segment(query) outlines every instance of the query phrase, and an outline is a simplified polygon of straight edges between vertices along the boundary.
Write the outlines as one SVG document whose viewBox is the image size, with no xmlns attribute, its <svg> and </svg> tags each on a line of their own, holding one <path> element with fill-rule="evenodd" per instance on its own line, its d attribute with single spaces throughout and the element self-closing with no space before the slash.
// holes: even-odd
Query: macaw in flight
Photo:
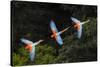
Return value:
<svg viewBox="0 0 100 67">
<path fill-rule="evenodd" d="M 80 39 L 82 34 L 82 25 L 89 22 L 91 20 L 89 20 L 82 22 L 81 22 L 77 19 L 73 17 L 71 17 L 71 19 L 73 22 L 72 21 L 74 29 L 77 31 L 76 34 L 78 39 Z"/>
<path fill-rule="evenodd" d="M 52 38 L 57 41 L 57 43 L 61 46 L 63 43 L 63 41 L 60 35 L 61 34 L 69 29 L 71 27 L 66 28 L 63 30 L 59 32 L 58 31 L 56 26 L 53 20 L 51 20 L 50 25 L 51 30 L 53 34 L 51 35 L 51 39 Z"/>
<path fill-rule="evenodd" d="M 26 44 L 25 49 L 27 49 L 28 50 L 30 54 L 29 54 L 31 62 L 32 60 L 33 62 L 35 55 L 35 46 L 42 42 L 43 42 L 43 40 L 39 40 L 39 41 L 33 43 L 33 42 L 23 38 L 21 40 L 22 43 Z"/>
</svg>

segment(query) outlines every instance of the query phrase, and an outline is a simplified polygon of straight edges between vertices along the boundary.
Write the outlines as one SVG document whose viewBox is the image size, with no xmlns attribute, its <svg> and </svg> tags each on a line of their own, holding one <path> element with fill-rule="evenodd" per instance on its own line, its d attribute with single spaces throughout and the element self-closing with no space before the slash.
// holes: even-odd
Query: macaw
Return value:
<svg viewBox="0 0 100 67">
<path fill-rule="evenodd" d="M 27 49 L 28 50 L 30 54 L 29 54 L 31 62 L 32 61 L 34 61 L 35 53 L 35 46 L 42 42 L 43 42 L 43 40 L 39 40 L 39 41 L 33 43 L 33 42 L 23 38 L 21 39 L 20 39 L 22 43 L 26 44 L 25 49 Z"/>
<path fill-rule="evenodd" d="M 71 19 L 73 22 L 72 21 L 74 29 L 77 31 L 76 34 L 78 39 L 80 39 L 82 34 L 82 25 L 89 22 L 91 20 L 89 20 L 82 22 L 81 22 L 77 19 L 73 17 L 71 17 Z"/>
<path fill-rule="evenodd" d="M 51 30 L 53 34 L 52 33 L 51 38 L 54 38 L 60 46 L 61 45 L 63 44 L 63 41 L 60 35 L 61 34 L 70 28 L 71 27 L 66 28 L 63 30 L 59 32 L 58 31 L 55 24 L 53 20 L 51 20 L 50 25 Z"/>
</svg>

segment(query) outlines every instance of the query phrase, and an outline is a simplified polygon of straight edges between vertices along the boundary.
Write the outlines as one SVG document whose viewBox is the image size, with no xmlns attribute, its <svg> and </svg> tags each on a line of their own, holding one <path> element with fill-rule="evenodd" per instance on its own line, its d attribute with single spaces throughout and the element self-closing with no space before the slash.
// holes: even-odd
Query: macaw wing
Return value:
<svg viewBox="0 0 100 67">
<path fill-rule="evenodd" d="M 73 17 L 71 17 L 71 20 L 75 23 L 79 22 L 79 23 L 81 22 L 77 19 Z"/>
<path fill-rule="evenodd" d="M 33 42 L 23 38 L 22 37 L 21 42 L 22 42 L 26 44 L 33 44 Z"/>
<path fill-rule="evenodd" d="M 80 25 L 80 28 L 77 32 L 77 36 L 80 40 L 82 33 L 82 25 Z"/>
<path fill-rule="evenodd" d="M 29 57 L 30 55 L 30 60 L 33 61 L 34 61 L 35 53 L 35 46 L 32 47 L 32 52 L 31 50 Z"/>
<path fill-rule="evenodd" d="M 56 40 L 59 45 L 62 45 L 63 43 L 63 41 L 60 35 L 57 35 Z"/>
<path fill-rule="evenodd" d="M 55 21 L 51 21 L 50 23 L 50 27 L 53 33 L 54 30 L 57 34 L 58 31 L 54 22 Z"/>
</svg>

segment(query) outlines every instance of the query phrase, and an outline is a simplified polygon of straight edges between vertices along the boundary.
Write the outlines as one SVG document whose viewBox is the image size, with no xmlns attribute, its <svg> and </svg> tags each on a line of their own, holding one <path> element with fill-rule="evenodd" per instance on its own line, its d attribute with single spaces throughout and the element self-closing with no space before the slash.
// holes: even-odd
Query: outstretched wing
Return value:
<svg viewBox="0 0 100 67">
<path fill-rule="evenodd" d="M 56 40 L 60 46 L 61 44 L 62 46 L 63 42 L 61 37 L 58 33 L 58 31 L 56 27 L 56 26 L 52 20 L 50 23 L 50 27 L 54 35 L 54 33 L 56 33 L 59 35 L 56 35 Z"/>
<path fill-rule="evenodd" d="M 77 36 L 80 40 L 82 33 L 82 25 L 80 25 L 80 28 L 77 32 Z"/>
<path fill-rule="evenodd" d="M 22 37 L 21 42 L 22 42 L 26 44 L 33 44 L 33 42 L 23 38 Z"/>
<path fill-rule="evenodd" d="M 58 33 L 58 31 L 55 24 L 54 25 L 54 21 L 51 21 L 50 23 L 50 27 L 53 33 L 54 30 L 56 33 Z"/>
<path fill-rule="evenodd" d="M 56 40 L 60 46 L 61 45 L 63 44 L 63 41 L 60 35 L 57 35 Z"/>
<path fill-rule="evenodd" d="M 34 61 L 35 53 L 35 46 L 32 46 L 32 51 L 30 53 L 30 60 L 33 61 Z"/>
<path fill-rule="evenodd" d="M 74 23 L 78 23 L 76 22 L 80 23 L 81 22 L 77 19 L 73 17 L 71 17 L 71 19 Z"/>
</svg>

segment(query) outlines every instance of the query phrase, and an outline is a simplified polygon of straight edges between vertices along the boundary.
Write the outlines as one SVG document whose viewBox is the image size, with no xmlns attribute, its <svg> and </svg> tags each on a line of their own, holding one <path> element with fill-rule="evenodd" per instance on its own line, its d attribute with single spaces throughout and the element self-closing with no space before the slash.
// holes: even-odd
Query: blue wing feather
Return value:
<svg viewBox="0 0 100 67">
<path fill-rule="evenodd" d="M 80 40 L 82 33 L 82 25 L 80 25 L 80 28 L 77 32 L 77 36 Z"/>
<path fill-rule="evenodd" d="M 33 44 L 33 42 L 23 38 L 19 39 L 22 40 L 20 41 L 26 44 Z"/>
<path fill-rule="evenodd" d="M 54 21 L 51 21 L 50 24 L 51 29 L 56 32 L 58 32 L 56 25 L 55 26 Z"/>
<path fill-rule="evenodd" d="M 62 39 L 60 35 L 57 35 L 56 41 L 57 41 L 59 45 L 62 45 L 63 43 Z"/>
<path fill-rule="evenodd" d="M 30 53 L 30 60 L 33 61 L 34 61 L 35 53 L 35 45 L 34 47 L 33 45 L 32 50 Z"/>
<path fill-rule="evenodd" d="M 71 17 L 71 19 L 74 23 L 81 22 L 79 20 L 73 17 Z"/>
</svg>

